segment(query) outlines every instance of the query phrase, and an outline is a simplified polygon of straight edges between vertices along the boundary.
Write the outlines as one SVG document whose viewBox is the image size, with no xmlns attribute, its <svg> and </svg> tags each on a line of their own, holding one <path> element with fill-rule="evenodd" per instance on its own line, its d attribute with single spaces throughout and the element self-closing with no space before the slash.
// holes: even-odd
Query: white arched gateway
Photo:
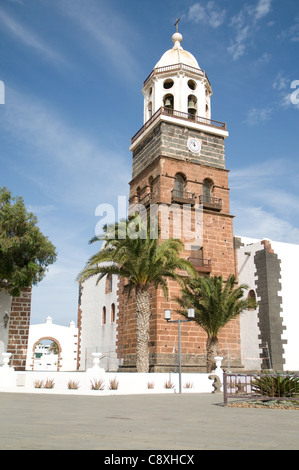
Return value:
<svg viewBox="0 0 299 470">
<path fill-rule="evenodd" d="M 48 317 L 45 323 L 41 324 L 31 325 L 29 331 L 28 348 L 27 355 L 26 370 L 47 370 L 70 371 L 77 370 L 78 331 L 74 322 L 70 323 L 69 327 L 53 324 L 51 317 Z M 46 345 L 47 341 L 49 343 L 54 343 L 57 347 L 57 351 L 43 357 L 44 352 L 42 345 Z M 40 351 L 36 352 L 39 347 Z"/>
</svg>

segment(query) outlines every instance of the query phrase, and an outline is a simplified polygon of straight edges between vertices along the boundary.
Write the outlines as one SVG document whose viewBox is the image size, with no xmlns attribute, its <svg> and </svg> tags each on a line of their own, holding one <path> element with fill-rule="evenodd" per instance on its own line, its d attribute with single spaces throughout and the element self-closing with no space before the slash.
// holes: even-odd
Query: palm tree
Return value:
<svg viewBox="0 0 299 470">
<path fill-rule="evenodd" d="M 59 348 L 57 344 L 53 341 L 52 341 L 49 347 L 49 352 L 52 352 L 54 354 L 58 354 L 59 352 Z"/>
<path fill-rule="evenodd" d="M 219 344 L 218 335 L 221 329 L 231 320 L 235 318 L 244 310 L 248 308 L 254 308 L 256 305 L 254 300 L 250 299 L 244 298 L 244 290 L 248 289 L 247 285 L 243 284 L 236 287 L 236 279 L 234 275 L 230 275 L 226 283 L 223 280 L 222 276 L 202 277 L 196 277 L 188 280 L 182 290 L 182 297 L 177 299 L 182 309 L 180 312 L 187 317 L 187 308 L 194 308 L 195 312 L 195 316 L 194 320 L 202 327 L 207 334 L 207 341 L 206 345 L 207 355 L 207 372 L 211 372 L 215 367 L 215 362 L 214 357 L 219 354 Z"/>
<path fill-rule="evenodd" d="M 161 241 L 150 236 L 150 225 L 143 227 L 143 231 L 139 230 L 142 225 L 141 220 L 137 225 L 134 217 L 134 223 L 130 227 L 131 219 L 109 227 L 105 226 L 101 237 L 95 237 L 89 242 L 92 243 L 100 239 L 105 240 L 102 249 L 89 259 L 84 270 L 79 275 L 77 279 L 81 282 L 93 276 L 98 276 L 97 283 L 106 275 L 114 274 L 126 280 L 126 287 L 128 295 L 134 290 L 136 297 L 136 305 L 135 309 L 137 345 L 136 358 L 136 366 L 137 372 L 148 372 L 149 368 L 149 346 L 148 348 L 150 313 L 150 289 L 153 285 L 157 290 L 161 285 L 166 300 L 168 296 L 167 279 L 172 279 L 183 285 L 184 279 L 176 270 L 183 270 L 194 275 L 195 271 L 190 262 L 179 257 L 185 246 L 180 240 L 169 239 Z"/>
</svg>

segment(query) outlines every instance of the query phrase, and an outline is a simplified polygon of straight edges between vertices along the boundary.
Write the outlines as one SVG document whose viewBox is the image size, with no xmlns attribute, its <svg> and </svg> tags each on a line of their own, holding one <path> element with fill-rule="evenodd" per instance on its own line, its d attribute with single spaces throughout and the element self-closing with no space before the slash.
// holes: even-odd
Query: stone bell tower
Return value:
<svg viewBox="0 0 299 470">
<path fill-rule="evenodd" d="M 202 234 L 200 243 L 186 244 L 183 256 L 189 259 L 201 275 L 223 275 L 224 279 L 231 274 L 237 274 L 233 236 L 233 217 L 230 213 L 229 202 L 228 171 L 225 166 L 225 140 L 228 136 L 226 124 L 211 119 L 211 104 L 212 88 L 205 71 L 200 68 L 194 56 L 182 48 L 182 35 L 177 31 L 172 37 L 173 47 L 165 52 L 144 82 L 142 91 L 144 98 L 143 127 L 132 137 L 130 149 L 133 153 L 132 178 L 130 185 L 130 206 L 137 203 L 149 207 L 154 204 L 179 210 L 186 206 L 191 209 L 193 229 L 195 222 L 195 208 L 200 207 L 202 211 Z M 173 299 L 181 294 L 179 288 L 176 284 L 169 282 L 169 301 L 166 301 L 160 290 L 152 292 L 150 335 L 150 371 L 164 371 L 173 370 L 177 360 L 177 326 L 164 321 L 164 309 L 171 309 L 173 320 L 178 316 L 176 312 L 178 305 Z M 119 314 L 117 340 L 118 357 L 122 360 L 122 370 L 134 370 L 136 347 L 134 319 L 134 298 L 126 299 L 119 287 Z M 183 370 L 196 371 L 204 371 L 206 354 L 206 334 L 197 324 L 191 322 L 183 324 L 181 341 L 182 361 Z M 239 320 L 234 320 L 223 329 L 219 337 L 221 347 L 225 356 L 228 347 L 230 352 L 230 367 L 239 366 L 240 349 Z M 169 236 L 175 236 L 175 218 L 171 209 L 167 217 L 170 222 Z"/>
</svg>

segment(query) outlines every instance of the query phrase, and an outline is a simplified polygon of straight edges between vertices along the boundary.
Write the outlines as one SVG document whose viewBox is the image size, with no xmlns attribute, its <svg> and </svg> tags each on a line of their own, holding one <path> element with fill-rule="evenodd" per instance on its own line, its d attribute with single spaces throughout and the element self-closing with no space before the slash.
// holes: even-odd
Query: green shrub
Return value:
<svg viewBox="0 0 299 470">
<path fill-rule="evenodd" d="M 285 375 L 275 374 L 266 373 L 266 374 L 254 379 L 251 384 L 253 391 L 267 397 L 294 397 L 299 396 L 299 377 L 292 375 Z"/>
</svg>

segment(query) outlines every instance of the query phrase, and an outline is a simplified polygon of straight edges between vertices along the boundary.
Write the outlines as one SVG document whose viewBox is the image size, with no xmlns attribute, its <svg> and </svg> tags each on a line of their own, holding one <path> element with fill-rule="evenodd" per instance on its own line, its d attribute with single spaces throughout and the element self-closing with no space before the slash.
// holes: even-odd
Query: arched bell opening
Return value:
<svg viewBox="0 0 299 470">
<path fill-rule="evenodd" d="M 171 113 L 173 112 L 174 106 L 174 98 L 172 94 L 168 94 L 164 96 L 163 101 L 163 105 L 166 112 Z"/>
<path fill-rule="evenodd" d="M 197 98 L 193 95 L 189 95 L 188 98 L 187 109 L 188 107 L 188 113 L 189 117 L 193 118 L 196 116 L 197 112 Z"/>
</svg>

